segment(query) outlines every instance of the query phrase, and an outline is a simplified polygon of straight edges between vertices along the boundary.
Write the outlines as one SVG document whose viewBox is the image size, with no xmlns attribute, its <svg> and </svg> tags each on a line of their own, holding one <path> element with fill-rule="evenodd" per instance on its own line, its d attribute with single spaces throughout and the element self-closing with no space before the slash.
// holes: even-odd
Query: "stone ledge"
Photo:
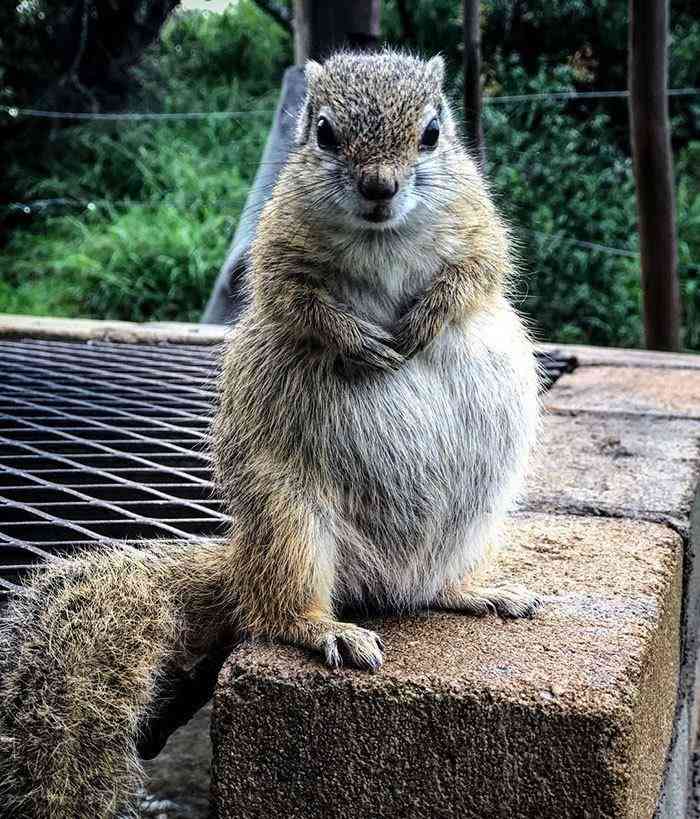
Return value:
<svg viewBox="0 0 700 819">
<path fill-rule="evenodd" d="M 546 395 L 544 404 L 551 412 L 585 412 L 659 415 L 665 417 L 679 417 L 700 420 L 700 370 L 692 369 L 599 366 L 595 367 L 578 367 L 573 374 L 563 375 Z"/>
<path fill-rule="evenodd" d="M 661 418 L 654 415 L 620 416 L 608 413 L 546 414 L 543 420 L 542 441 L 531 466 L 523 508 L 533 511 L 554 511 L 671 521 L 681 530 L 687 530 L 700 472 L 700 424 L 695 420 Z"/>
<path fill-rule="evenodd" d="M 157 322 L 141 323 L 125 321 L 43 317 L 0 313 L 0 338 L 35 338 L 51 340 L 90 341 L 110 341 L 124 343 L 146 344 L 161 343 L 210 345 L 222 342 L 225 338 L 227 328 L 222 325 L 210 325 L 176 322 Z"/>
<path fill-rule="evenodd" d="M 575 358 L 580 367 L 599 366 L 649 367 L 667 369 L 700 369 L 700 355 L 687 353 L 669 353 L 627 348 L 599 347 L 550 343 L 540 343 L 537 348 L 544 352 L 557 353 Z"/>
<path fill-rule="evenodd" d="M 254 817 L 441 817 L 536 816 L 540 819 L 589 816 L 649 819 L 656 806 L 676 708 L 680 598 L 681 540 L 672 530 L 652 523 L 525 514 L 511 521 L 507 534 L 512 546 L 489 574 L 542 590 L 547 604 L 533 621 L 505 621 L 432 613 L 377 622 L 387 645 L 387 663 L 377 675 L 351 671 L 329 672 L 305 652 L 263 644 L 237 648 L 220 675 L 213 718 L 215 811 L 219 819 Z"/>
</svg>

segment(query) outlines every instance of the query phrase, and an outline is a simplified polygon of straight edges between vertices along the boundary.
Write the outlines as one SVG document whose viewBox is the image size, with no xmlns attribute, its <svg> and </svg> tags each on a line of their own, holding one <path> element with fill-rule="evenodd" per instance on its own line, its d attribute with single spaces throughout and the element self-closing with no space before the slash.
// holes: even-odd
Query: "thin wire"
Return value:
<svg viewBox="0 0 700 819">
<path fill-rule="evenodd" d="M 521 228 L 522 232 L 542 238 L 553 239 L 596 252 L 604 253 L 609 255 L 622 256 L 628 258 L 640 259 L 640 253 L 633 251 L 621 248 L 573 238 L 561 233 L 540 231 L 532 229 Z M 700 271 L 700 265 L 690 264 L 679 265 L 679 270 L 684 271 Z"/>
<path fill-rule="evenodd" d="M 9 106 L 0 106 L 0 109 L 13 118 L 17 118 L 21 116 L 65 120 L 69 119 L 76 120 L 138 121 L 143 120 L 184 120 L 223 119 L 260 116 L 273 114 L 275 109 L 257 109 L 245 111 L 220 111 L 198 112 L 160 113 L 139 112 L 107 113 L 63 112 L 34 109 L 17 108 Z"/>
<path fill-rule="evenodd" d="M 130 207 L 139 206 L 146 207 L 159 205 L 167 202 L 169 200 L 160 200 L 152 203 L 137 202 L 130 200 L 115 201 L 111 200 L 86 200 L 51 199 L 47 200 L 39 200 L 29 203 L 12 203 L 6 207 L 12 210 L 19 210 L 29 215 L 34 207 L 37 211 L 54 205 L 62 205 L 78 207 L 83 207 L 89 210 L 95 210 L 98 205 L 122 205 Z M 520 228 L 520 232 L 546 239 L 551 239 L 596 252 L 629 258 L 640 259 L 640 253 L 626 249 L 574 238 L 559 232 Z M 686 271 L 700 271 L 700 265 L 679 265 L 679 270 Z"/>
<path fill-rule="evenodd" d="M 64 198 L 53 198 L 23 202 L 12 202 L 2 206 L 7 211 L 19 211 L 29 215 L 34 211 L 38 212 L 53 207 L 73 207 L 84 208 L 90 211 L 96 210 L 98 206 L 105 207 L 136 207 L 153 208 L 167 205 L 171 206 L 174 200 L 168 197 L 147 201 L 102 199 L 79 200 Z M 248 189 L 232 194 L 232 198 L 237 199 L 248 195 Z M 181 206 L 189 208 L 194 207 L 192 203 Z"/>
<path fill-rule="evenodd" d="M 512 95 L 483 96 L 483 104 L 498 104 L 540 100 L 552 100 L 563 101 L 573 99 L 598 99 L 627 98 L 630 94 L 629 90 L 615 90 L 611 91 L 600 91 L 584 92 L 574 91 Z M 679 89 L 667 89 L 668 96 L 689 96 L 700 95 L 700 89 L 694 88 L 683 88 Z"/>
<path fill-rule="evenodd" d="M 107 113 L 65 112 L 7 106 L 2 105 L 0 109 L 13 118 L 22 116 L 55 119 L 133 121 L 146 120 L 195 120 L 211 118 L 220 119 L 266 115 L 272 115 L 275 109 L 262 109 L 242 111 L 176 112 L 172 113 L 140 112 Z M 571 91 L 510 95 L 484 96 L 483 104 L 503 104 L 527 101 L 546 100 L 562 101 L 574 99 L 595 99 L 628 98 L 630 93 L 628 90 L 590 91 Z M 668 96 L 691 96 L 700 95 L 700 88 L 667 89 Z"/>
<path fill-rule="evenodd" d="M 530 229 L 523 229 L 523 232 L 543 238 L 552 238 L 591 250 L 602 252 L 611 255 L 623 256 L 630 258 L 639 258 L 640 253 L 625 249 L 601 244 L 584 240 L 575 239 L 564 234 L 548 231 L 541 231 Z"/>
</svg>

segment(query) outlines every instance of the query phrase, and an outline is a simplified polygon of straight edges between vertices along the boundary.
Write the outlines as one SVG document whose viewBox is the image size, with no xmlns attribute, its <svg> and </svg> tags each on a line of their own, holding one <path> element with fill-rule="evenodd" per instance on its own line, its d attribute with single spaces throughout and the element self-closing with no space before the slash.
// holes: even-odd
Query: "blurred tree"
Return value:
<svg viewBox="0 0 700 819">
<path fill-rule="evenodd" d="M 91 111 L 117 107 L 123 100 L 132 78 L 131 71 L 143 52 L 158 36 L 163 24 L 180 0 L 121 0 L 117 2 L 102 0 L 21 0 L 18 4 L 11 2 L 0 4 L 0 102 L 7 106 L 50 108 Z"/>
<path fill-rule="evenodd" d="M 486 96 L 502 93 L 505 77 L 499 68 L 515 57 L 527 76 L 535 77 L 542 67 L 552 74 L 556 66 L 568 64 L 572 67 L 576 89 L 583 91 L 622 89 L 627 87 L 626 65 L 627 53 L 627 7 L 625 3 L 611 3 L 607 0 L 482 0 L 481 58 Z M 440 52 L 446 57 L 454 78 L 453 97 L 462 98 L 463 33 L 461 0 L 384 0 L 382 7 L 382 29 L 387 41 L 429 54 Z M 700 48 L 700 4 L 695 0 L 670 0 L 670 46 L 669 87 L 700 86 L 700 61 L 694 58 Z M 572 115 L 583 121 L 605 106 L 610 113 L 611 134 L 622 149 L 629 153 L 629 126 L 626 108 L 599 101 L 584 102 L 579 100 L 565 106 Z M 700 121 L 686 100 L 672 103 L 674 149 L 700 136 Z"/>
<path fill-rule="evenodd" d="M 282 28 L 290 34 L 293 34 L 293 13 L 289 3 L 278 2 L 277 0 L 254 0 L 255 4 L 261 9 L 271 16 Z"/>
<path fill-rule="evenodd" d="M 22 119 L 12 116 L 12 109 L 32 108 L 84 112 L 118 109 L 124 102 L 133 80 L 133 70 L 144 50 L 156 40 L 163 24 L 181 0 L 121 0 L 115 3 L 104 0 L 22 0 L 0 4 L 0 103 L 6 110 L 0 112 L 0 140 L 15 163 L 43 148 L 50 133 L 46 128 L 38 130 Z M 12 201 L 19 193 L 6 183 L 0 193 L 0 202 Z M 65 125 L 67 121 L 57 121 L 54 126 Z"/>
<path fill-rule="evenodd" d="M 652 349 L 676 351 L 680 349 L 680 290 L 677 269 L 677 246 L 673 168 L 668 110 L 668 0 L 657 0 L 653 4 L 643 0 L 629 0 L 629 49 L 630 125 L 637 194 L 645 334 L 646 345 Z"/>
</svg>

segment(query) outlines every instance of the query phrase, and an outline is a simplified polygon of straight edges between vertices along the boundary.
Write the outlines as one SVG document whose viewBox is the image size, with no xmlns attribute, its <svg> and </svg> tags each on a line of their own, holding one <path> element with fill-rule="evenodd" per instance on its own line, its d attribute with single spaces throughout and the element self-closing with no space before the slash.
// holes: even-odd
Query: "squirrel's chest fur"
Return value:
<svg viewBox="0 0 700 819">
<path fill-rule="evenodd" d="M 348 306 L 354 313 L 389 329 L 411 303 L 428 285 L 446 260 L 459 257 L 460 245 L 455 217 L 441 219 L 441 224 L 431 232 L 414 231 L 404 235 L 371 233 L 363 237 L 330 236 L 327 250 L 319 263 L 332 272 L 324 282 L 329 291 L 339 302 Z"/>
<path fill-rule="evenodd" d="M 457 579 L 482 558 L 493 526 L 516 491 L 529 447 L 536 413 L 536 378 L 529 344 L 514 313 L 504 304 L 459 328 L 447 328 L 428 348 L 394 372 L 346 372 L 329 354 L 290 348 L 284 338 L 252 311 L 237 327 L 227 354 L 223 408 L 218 420 L 218 472 L 234 513 L 247 514 L 253 485 L 265 497 L 271 483 L 294 499 L 301 498 L 315 510 L 314 527 L 334 569 L 334 596 L 341 603 L 399 607 L 420 606 L 431 599 L 447 579 Z"/>
</svg>

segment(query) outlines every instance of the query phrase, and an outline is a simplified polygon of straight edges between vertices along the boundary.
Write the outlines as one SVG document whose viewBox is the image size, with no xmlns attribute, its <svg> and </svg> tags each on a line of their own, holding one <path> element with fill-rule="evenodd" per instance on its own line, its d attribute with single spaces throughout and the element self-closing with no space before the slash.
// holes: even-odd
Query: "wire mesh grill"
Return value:
<svg viewBox="0 0 700 819">
<path fill-rule="evenodd" d="M 129 345 L 105 342 L 78 343 L 34 340 L 0 341 L 3 386 L 0 401 L 0 593 L 12 590 L 31 566 L 101 542 L 138 543 L 145 539 L 166 538 L 177 540 L 221 536 L 228 521 L 220 502 L 214 497 L 205 442 L 213 404 L 217 357 L 213 348 L 173 345 Z"/>
<path fill-rule="evenodd" d="M 0 597 L 17 588 L 29 568 L 101 542 L 139 544 L 145 539 L 183 540 L 223 536 L 228 520 L 220 501 L 214 496 L 206 444 L 207 431 L 213 409 L 218 356 L 216 348 L 180 345 L 143 345 L 105 342 L 68 342 L 27 339 L 0 341 L 2 392 L 0 396 Z M 550 382 L 572 366 L 570 360 L 551 355 L 542 360 Z"/>
</svg>

